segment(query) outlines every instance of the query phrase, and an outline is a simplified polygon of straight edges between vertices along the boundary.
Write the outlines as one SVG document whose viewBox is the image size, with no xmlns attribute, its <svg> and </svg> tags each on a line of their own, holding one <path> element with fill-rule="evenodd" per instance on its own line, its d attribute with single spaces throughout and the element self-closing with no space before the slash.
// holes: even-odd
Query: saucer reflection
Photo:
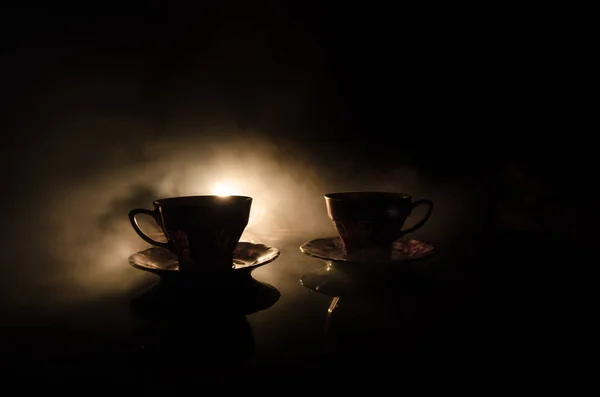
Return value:
<svg viewBox="0 0 600 397">
<path fill-rule="evenodd" d="M 344 297 L 358 295 L 383 295 L 396 292 L 400 289 L 413 286 L 417 279 L 416 274 L 410 267 L 399 268 L 392 271 L 380 271 L 364 270 L 364 265 L 354 265 L 332 261 L 326 261 L 324 267 L 306 273 L 302 275 L 300 281 L 303 286 L 308 289 L 332 297 Z"/>
</svg>

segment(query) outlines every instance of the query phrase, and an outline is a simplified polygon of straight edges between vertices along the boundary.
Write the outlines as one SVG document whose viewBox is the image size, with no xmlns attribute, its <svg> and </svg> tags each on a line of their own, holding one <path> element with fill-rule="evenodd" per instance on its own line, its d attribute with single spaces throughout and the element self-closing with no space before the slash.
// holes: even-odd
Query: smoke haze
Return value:
<svg viewBox="0 0 600 397">
<path fill-rule="evenodd" d="M 29 302 L 42 295 L 70 301 L 125 290 L 147 276 L 127 265 L 127 256 L 148 246 L 131 229 L 126 213 L 132 208 L 150 208 L 155 198 L 212 193 L 220 186 L 253 198 L 252 218 L 245 237 L 257 239 L 292 230 L 308 239 L 335 234 L 325 212 L 324 193 L 346 190 L 387 190 L 411 193 L 416 198 L 431 198 L 436 204 L 432 218 L 421 231 L 426 238 L 449 241 L 476 220 L 475 197 L 469 182 L 437 178 L 415 164 L 414 149 L 426 159 L 433 147 L 423 118 L 408 129 L 412 100 L 369 108 L 377 99 L 368 94 L 349 94 L 348 77 L 331 65 L 333 51 L 293 20 L 284 18 L 266 29 L 245 23 L 223 23 L 206 34 L 190 30 L 154 31 L 151 23 L 129 26 L 127 21 L 115 21 L 112 33 L 93 30 L 101 38 L 50 31 L 46 37 L 24 37 L 21 44 L 3 53 L 3 73 L 6 81 L 3 98 L 10 134 L 2 148 L 3 183 L 10 195 L 2 210 L 7 229 L 2 248 L 6 254 L 2 270 L 3 292 L 10 301 Z M 347 43 L 336 54 L 338 67 L 356 58 Z M 391 82 L 373 75 L 372 84 L 387 88 Z M 327 37 L 332 41 L 339 40 L 339 31 Z M 441 159 L 453 158 L 442 150 Z M 408 88 L 403 82 L 397 92 Z"/>
<path fill-rule="evenodd" d="M 277 233 L 293 231 L 307 239 L 332 235 L 334 231 L 326 215 L 323 195 L 331 191 L 350 190 L 386 190 L 407 192 L 437 201 L 434 216 L 426 229 L 430 237 L 445 223 L 456 224 L 461 211 L 468 207 L 464 194 L 457 186 L 425 184 L 415 167 L 398 166 L 376 176 L 365 166 L 357 168 L 350 158 L 333 154 L 323 160 L 289 142 L 284 146 L 260 131 L 242 131 L 232 123 L 209 127 L 199 126 L 197 135 L 180 133 L 175 125 L 169 126 L 175 131 L 166 137 L 146 138 L 143 127 L 120 119 L 114 122 L 90 118 L 88 123 L 79 122 L 76 129 L 85 130 L 87 139 L 76 144 L 71 139 L 55 140 L 34 158 L 36 166 L 27 177 L 27 191 L 15 205 L 10 250 L 13 254 L 9 272 L 11 283 L 5 291 L 11 293 L 13 299 L 53 290 L 57 299 L 82 299 L 91 294 L 105 294 L 129 288 L 142 279 L 140 272 L 127 266 L 127 256 L 148 246 L 132 230 L 126 213 L 133 208 L 152 208 L 152 201 L 156 198 L 214 193 L 219 187 L 229 189 L 228 193 L 248 195 L 254 198 L 250 222 L 243 238 L 257 239 L 277 237 Z M 77 136 L 77 130 L 63 131 L 64 136 Z M 452 194 L 450 202 L 440 199 Z M 113 136 L 113 140 L 106 140 L 105 134 Z"/>
</svg>

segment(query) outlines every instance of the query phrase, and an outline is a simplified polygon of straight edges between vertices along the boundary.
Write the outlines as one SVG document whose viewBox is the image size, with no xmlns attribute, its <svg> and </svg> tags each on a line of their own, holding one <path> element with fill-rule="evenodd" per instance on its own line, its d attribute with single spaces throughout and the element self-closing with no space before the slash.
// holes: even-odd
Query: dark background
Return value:
<svg viewBox="0 0 600 397">
<path fill-rule="evenodd" d="M 153 199 L 166 196 L 210 193 L 216 181 L 231 181 L 254 199 L 253 207 L 262 217 L 248 232 L 271 238 L 293 230 L 300 241 L 335 234 L 326 217 L 323 193 L 358 189 L 403 191 L 436 202 L 432 218 L 415 236 L 434 242 L 459 259 L 459 293 L 469 309 L 455 334 L 447 334 L 430 350 L 445 347 L 455 358 L 467 354 L 452 338 L 460 333 L 473 358 L 479 356 L 477 341 L 524 368 L 527 375 L 540 363 L 560 370 L 574 361 L 556 358 L 581 340 L 578 312 L 582 302 L 572 291 L 587 292 L 582 283 L 591 267 L 583 254 L 595 246 L 594 195 L 588 195 L 595 149 L 582 116 L 591 107 L 583 98 L 589 82 L 582 76 L 589 48 L 581 48 L 586 25 L 559 9 L 492 6 L 407 6 L 394 3 L 230 2 L 156 3 L 99 2 L 31 7 L 5 5 L 0 14 L 0 65 L 2 129 L 0 167 L 3 196 L 0 211 L 3 227 L 0 279 L 0 324 L 7 348 L 30 345 L 26 335 L 37 335 L 46 312 L 77 313 L 86 313 L 89 301 L 99 304 L 132 289 L 144 276 L 127 265 L 127 256 L 148 246 L 133 233 L 126 214 L 132 208 L 149 208 Z M 275 314 L 298 322 L 287 328 L 274 326 L 267 314 L 263 336 L 270 338 L 270 329 L 300 329 L 304 321 L 297 312 Z M 490 332 L 477 335 L 484 317 L 492 326 Z M 300 255 L 293 244 L 281 257 Z"/>
<path fill-rule="evenodd" d="M 577 238 L 576 199 L 582 197 L 580 161 L 590 162 L 589 145 L 579 137 L 581 107 L 571 89 L 577 85 L 577 50 L 563 22 L 547 9 L 451 8 L 429 5 L 417 9 L 383 3 L 345 4 L 298 2 L 199 2 L 194 8 L 157 2 L 143 4 L 102 2 L 79 5 L 4 8 L 0 17 L 2 29 L 1 65 L 3 130 L 1 154 L 4 232 L 2 294 L 19 308 L 40 300 L 73 299 L 106 291 L 130 285 L 121 275 L 128 255 L 144 246 L 132 232 L 125 216 L 129 209 L 148 206 L 157 196 L 205 193 L 220 172 L 231 172 L 252 185 L 247 194 L 263 193 L 271 217 L 269 231 L 284 228 L 305 232 L 308 240 L 328 232 L 322 195 L 330 191 L 361 189 L 401 190 L 436 201 L 436 210 L 422 235 L 435 240 L 467 247 L 482 230 L 530 231 L 563 242 Z M 196 172 L 199 185 L 189 186 Z"/>
<path fill-rule="evenodd" d="M 531 159 L 532 149 L 549 161 L 561 135 L 551 138 L 546 128 L 567 122 L 567 108 L 557 109 L 564 83 L 558 75 L 566 42 L 558 29 L 532 10 L 523 10 L 397 9 L 375 4 L 369 7 L 339 7 L 303 2 L 280 4 L 276 2 L 204 4 L 195 9 L 157 3 L 142 6 L 106 4 L 96 7 L 19 9 L 3 11 L 5 95 L 8 113 L 22 131 L 24 118 L 42 136 L 43 117 L 57 117 L 69 108 L 73 115 L 92 108 L 113 116 L 136 116 L 149 119 L 156 128 L 147 135 L 165 133 L 165 120 L 184 116 L 202 118 L 209 121 L 232 119 L 243 129 L 258 128 L 270 138 L 306 143 L 312 151 L 316 143 L 333 142 L 337 151 L 370 163 L 390 159 L 446 171 L 473 170 L 474 163 L 488 168 L 493 162 Z M 121 136 L 121 144 L 126 145 L 132 138 Z M 30 134 L 12 134 L 17 141 Z"/>
</svg>

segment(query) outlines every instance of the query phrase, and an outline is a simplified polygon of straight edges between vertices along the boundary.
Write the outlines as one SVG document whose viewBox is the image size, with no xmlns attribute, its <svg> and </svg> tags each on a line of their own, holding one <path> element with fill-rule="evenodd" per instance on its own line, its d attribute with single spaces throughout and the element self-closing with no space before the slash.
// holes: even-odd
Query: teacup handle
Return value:
<svg viewBox="0 0 600 397">
<path fill-rule="evenodd" d="M 143 214 L 151 216 L 155 221 L 159 215 L 156 210 L 140 209 L 134 209 L 129 212 L 129 219 L 134 230 L 143 240 L 152 245 L 153 245 L 169 249 L 170 245 L 167 243 L 157 241 L 153 239 L 144 233 L 140 228 L 136 218 L 137 214 Z"/>
<path fill-rule="evenodd" d="M 412 203 L 412 207 L 411 212 L 419 205 L 427 205 L 428 207 L 427 213 L 425 215 L 421 220 L 411 227 L 407 229 L 402 231 L 402 234 L 405 234 L 413 232 L 423 226 L 427 221 L 431 215 L 433 210 L 433 202 L 429 200 L 423 199 L 422 200 L 418 200 Z"/>
</svg>

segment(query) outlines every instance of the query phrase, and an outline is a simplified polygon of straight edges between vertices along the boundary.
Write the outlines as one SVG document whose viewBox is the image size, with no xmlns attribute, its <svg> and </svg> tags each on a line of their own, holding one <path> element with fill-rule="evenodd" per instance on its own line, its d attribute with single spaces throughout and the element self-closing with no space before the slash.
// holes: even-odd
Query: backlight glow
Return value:
<svg viewBox="0 0 600 397">
<path fill-rule="evenodd" d="M 212 194 L 219 196 L 229 196 L 238 194 L 238 193 L 237 189 L 230 184 L 224 183 L 218 183 L 213 187 L 212 192 Z"/>
</svg>

